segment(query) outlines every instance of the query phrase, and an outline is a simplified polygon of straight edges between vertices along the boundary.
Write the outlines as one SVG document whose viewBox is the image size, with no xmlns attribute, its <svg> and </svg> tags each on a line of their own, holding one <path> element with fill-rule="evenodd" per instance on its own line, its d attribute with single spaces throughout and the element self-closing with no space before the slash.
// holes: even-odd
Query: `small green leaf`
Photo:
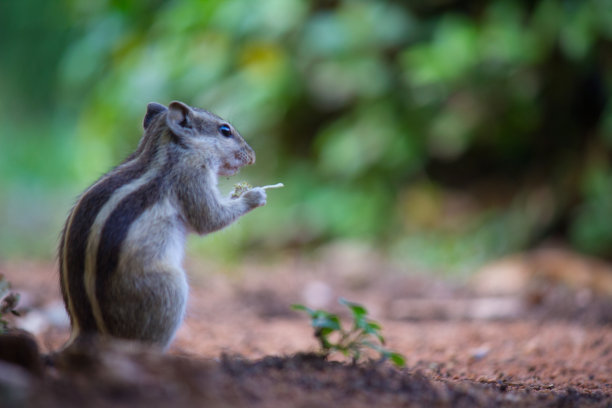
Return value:
<svg viewBox="0 0 612 408">
<path fill-rule="evenodd" d="M 381 327 L 378 323 L 370 320 L 360 319 L 361 320 L 356 320 L 355 324 L 356 328 L 360 329 L 365 333 L 377 337 L 380 342 L 384 344 L 384 338 L 380 333 Z"/>
<path fill-rule="evenodd" d="M 361 317 L 367 315 L 367 309 L 361 305 L 353 302 L 351 302 L 343 298 L 339 298 L 339 303 L 349 308 L 352 312 L 355 318 Z"/>
<path fill-rule="evenodd" d="M 370 320 L 370 321 L 367 322 L 369 329 L 373 331 L 380 331 L 382 328 L 379 323 Z"/>
<path fill-rule="evenodd" d="M 341 330 L 341 326 L 340 321 L 338 317 L 334 315 L 326 313 L 317 313 L 313 318 L 311 323 L 313 327 L 318 328 L 327 328 L 333 330 Z"/>
<path fill-rule="evenodd" d="M 307 313 L 312 316 L 315 312 L 314 310 L 307 307 L 301 304 L 292 304 L 291 307 L 292 310 L 308 312 Z"/>
<path fill-rule="evenodd" d="M 355 326 L 360 329 L 361 329 L 366 332 L 369 333 L 376 331 L 370 324 L 370 322 L 365 319 L 356 319 L 355 322 Z"/>
<path fill-rule="evenodd" d="M 316 327 L 313 324 L 313 327 L 315 327 L 315 335 L 318 337 L 324 336 L 322 337 L 324 337 L 328 335 L 334 331 L 333 329 L 325 327 Z"/>
<path fill-rule="evenodd" d="M 398 367 L 405 367 L 405 358 L 402 354 L 395 352 L 389 352 L 386 355 L 391 361 L 394 364 Z"/>
</svg>

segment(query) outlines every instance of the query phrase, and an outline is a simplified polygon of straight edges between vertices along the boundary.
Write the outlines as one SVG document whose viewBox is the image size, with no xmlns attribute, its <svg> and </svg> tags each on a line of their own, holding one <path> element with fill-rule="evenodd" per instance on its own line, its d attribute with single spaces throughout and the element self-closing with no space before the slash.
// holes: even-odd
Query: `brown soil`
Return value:
<svg viewBox="0 0 612 408">
<path fill-rule="evenodd" d="M 18 363 L 28 369 L 0 361 L 0 406 L 235 406 L 274 407 L 349 406 L 353 407 L 444 406 L 486 407 L 491 406 L 612 406 L 612 301 L 606 292 L 601 293 L 589 283 L 569 284 L 557 275 L 528 274 L 521 284 L 512 286 L 517 268 L 500 268 L 494 273 L 465 284 L 453 284 L 413 275 L 372 256 L 335 249 L 310 262 L 290 257 L 272 266 L 262 265 L 227 269 L 224 273 L 205 273 L 222 267 L 190 261 L 189 265 L 192 289 L 188 315 L 167 355 L 121 343 L 104 344 L 87 350 L 56 356 L 54 364 L 43 367 L 23 361 Z M 406 368 L 398 369 L 374 358 L 354 364 L 336 355 L 326 360 L 314 354 L 317 344 L 306 317 L 289 309 L 291 303 L 303 303 L 337 312 L 348 319 L 336 299 L 341 296 L 368 306 L 371 317 L 382 324 L 388 347 L 406 355 Z M 43 353 L 57 350 L 68 337 L 53 264 L 0 263 L 0 270 L 22 295 L 21 305 L 29 311 L 18 323 L 33 332 Z M 492 276 L 506 284 L 508 290 L 482 289 Z M 563 256 L 579 257 L 560 252 L 552 258 Z"/>
</svg>

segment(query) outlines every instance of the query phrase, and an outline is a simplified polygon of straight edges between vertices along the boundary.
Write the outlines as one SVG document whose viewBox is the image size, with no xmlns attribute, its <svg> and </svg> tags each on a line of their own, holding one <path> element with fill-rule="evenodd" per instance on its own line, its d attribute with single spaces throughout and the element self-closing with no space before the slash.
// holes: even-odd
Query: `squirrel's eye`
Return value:
<svg viewBox="0 0 612 408">
<path fill-rule="evenodd" d="M 232 135 L 232 131 L 230 127 L 226 124 L 224 124 L 219 126 L 219 132 L 225 137 L 231 137 Z"/>
</svg>

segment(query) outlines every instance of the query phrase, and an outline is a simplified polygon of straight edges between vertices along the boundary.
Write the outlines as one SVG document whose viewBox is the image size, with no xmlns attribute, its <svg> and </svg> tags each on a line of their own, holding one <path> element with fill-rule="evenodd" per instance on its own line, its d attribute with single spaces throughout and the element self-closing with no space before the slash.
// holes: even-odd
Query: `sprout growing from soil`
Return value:
<svg viewBox="0 0 612 408">
<path fill-rule="evenodd" d="M 405 366 L 405 359 L 403 355 L 385 348 L 385 340 L 381 333 L 382 328 L 380 324 L 368 318 L 366 308 L 359 304 L 340 298 L 339 303 L 345 306 L 352 312 L 353 324 L 350 330 L 344 329 L 338 316 L 323 310 L 314 310 L 298 303 L 291 306 L 293 310 L 306 312 L 310 317 L 315 336 L 319 342 L 322 353 L 326 356 L 333 352 L 339 352 L 346 356 L 351 357 L 354 364 L 359 360 L 364 349 L 371 349 L 379 353 L 382 360 L 388 359 L 399 368 Z"/>
<path fill-rule="evenodd" d="M 19 294 L 10 291 L 10 283 L 5 280 L 4 276 L 0 274 L 0 333 L 2 333 L 8 329 L 9 323 L 7 316 L 10 314 L 14 315 L 19 316 L 19 314 L 16 310 L 17 305 L 19 301 Z"/>
</svg>

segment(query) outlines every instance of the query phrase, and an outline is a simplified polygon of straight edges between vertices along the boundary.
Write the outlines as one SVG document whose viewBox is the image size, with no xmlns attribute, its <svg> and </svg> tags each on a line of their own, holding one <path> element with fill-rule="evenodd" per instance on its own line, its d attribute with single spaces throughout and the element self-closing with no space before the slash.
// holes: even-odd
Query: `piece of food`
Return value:
<svg viewBox="0 0 612 408">
<path fill-rule="evenodd" d="M 234 185 L 234 189 L 231 195 L 231 198 L 237 198 L 241 196 L 244 193 L 252 188 L 252 186 L 247 182 L 239 182 L 241 183 L 237 183 Z"/>
</svg>

